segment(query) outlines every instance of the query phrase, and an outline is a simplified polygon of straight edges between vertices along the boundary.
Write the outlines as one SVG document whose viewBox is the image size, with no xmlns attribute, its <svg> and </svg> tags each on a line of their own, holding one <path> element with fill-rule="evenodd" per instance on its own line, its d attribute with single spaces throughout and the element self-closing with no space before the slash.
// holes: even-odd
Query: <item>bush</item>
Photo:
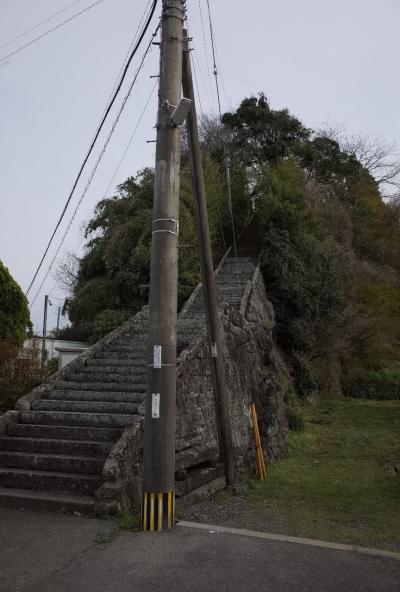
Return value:
<svg viewBox="0 0 400 592">
<path fill-rule="evenodd" d="M 7 340 L 7 349 L 12 343 L 17 349 L 22 345 L 25 338 L 30 327 L 30 318 L 27 300 L 20 287 L 10 274 L 7 269 L 0 260 L 0 339 Z"/>
<path fill-rule="evenodd" d="M 293 389 L 291 381 L 287 376 L 283 376 L 280 383 L 280 387 L 285 405 L 285 407 L 289 430 L 294 431 L 300 431 L 304 430 L 305 426 L 303 411 L 300 403 Z"/>
<path fill-rule="evenodd" d="M 393 368 L 386 368 L 374 371 L 368 371 L 356 370 L 344 376 L 342 380 L 342 388 L 345 395 L 356 398 L 382 400 L 389 400 L 400 399 L 400 366 Z"/>
<path fill-rule="evenodd" d="M 116 329 L 124 323 L 130 318 L 131 314 L 127 312 L 110 310 L 104 310 L 96 315 L 93 326 L 93 332 L 92 330 L 91 340 L 93 343 L 97 341 Z"/>
<path fill-rule="evenodd" d="M 20 356 L 16 358 L 14 343 L 5 340 L 0 341 L 0 411 L 2 411 L 13 408 L 17 399 L 26 394 L 41 383 L 40 357 L 36 346 L 32 346 L 24 350 Z"/>
<path fill-rule="evenodd" d="M 261 187 L 265 196 L 260 200 L 258 214 L 262 232 L 263 241 L 261 265 L 268 296 L 273 304 L 276 316 L 278 336 L 281 344 L 286 348 L 292 347 L 305 351 L 313 351 L 319 348 L 319 341 L 324 342 L 327 334 L 341 322 L 343 308 L 346 302 L 344 281 L 347 259 L 341 247 L 326 232 L 322 211 L 316 207 L 307 191 L 304 173 L 292 161 L 285 161 L 269 171 L 264 175 Z"/>
<path fill-rule="evenodd" d="M 293 351 L 293 362 L 294 381 L 297 393 L 300 397 L 304 398 L 310 395 L 318 389 L 318 384 L 315 378 L 313 368 L 310 361 L 307 356 L 296 351 Z"/>
<path fill-rule="evenodd" d="M 50 376 L 59 370 L 59 359 L 57 358 L 52 358 L 47 361 L 46 366 L 46 376 Z"/>
<path fill-rule="evenodd" d="M 295 406 L 291 405 L 286 405 L 286 413 L 288 422 L 288 426 L 290 431 L 297 431 L 295 432 L 303 431 L 305 427 L 305 424 L 303 412 L 299 404 Z"/>
</svg>

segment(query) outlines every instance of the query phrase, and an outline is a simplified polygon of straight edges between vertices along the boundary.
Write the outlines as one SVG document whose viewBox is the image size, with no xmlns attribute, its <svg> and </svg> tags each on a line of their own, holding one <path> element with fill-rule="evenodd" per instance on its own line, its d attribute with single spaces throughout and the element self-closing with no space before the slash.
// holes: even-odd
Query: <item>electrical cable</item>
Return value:
<svg viewBox="0 0 400 592">
<path fill-rule="evenodd" d="M 234 251 L 236 262 L 237 275 L 239 276 L 239 268 L 237 250 L 237 244 L 233 212 L 232 191 L 230 169 L 230 161 L 225 141 L 223 138 L 223 147 L 226 179 L 227 183 L 228 199 L 228 207 L 230 215 L 232 231 Z M 216 57 L 214 34 L 210 5 L 209 0 L 207 0 L 207 5 L 212 49 L 214 73 L 218 103 L 219 114 L 221 123 L 222 123 L 222 113 L 218 77 L 218 71 Z"/>
<path fill-rule="evenodd" d="M 152 89 L 138 120 L 120 160 L 104 193 L 103 194 L 103 199 L 106 199 L 108 193 L 119 170 L 122 163 L 125 158 L 127 153 L 134 138 L 152 97 L 156 88 L 158 81 L 156 81 Z M 76 256 L 79 249 L 84 241 L 84 238 L 81 238 L 80 242 L 73 252 Z"/>
<path fill-rule="evenodd" d="M 42 25 L 46 23 L 67 10 L 76 4 L 83 0 L 75 0 L 62 9 L 46 18 L 35 25 L 24 31 L 13 38 L 7 42 L 0 46 L 0 50 L 1 50 L 10 45 L 22 37 L 29 33 L 38 28 Z"/>
<path fill-rule="evenodd" d="M 196 70 L 193 54 L 197 56 L 197 53 L 193 47 L 191 52 L 190 50 L 190 58 L 196 86 L 197 96 L 199 101 L 201 113 L 203 117 L 203 113 L 201 99 Z M 224 251 L 226 254 L 227 249 L 222 221 L 221 210 L 217 199 L 216 203 L 217 209 L 218 219 Z M 189 30 L 188 32 L 189 38 L 190 36 Z"/>
<path fill-rule="evenodd" d="M 71 218 L 67 226 L 56 251 L 49 265 L 45 275 L 32 301 L 31 306 L 32 307 L 40 293 L 44 284 L 47 279 L 63 245 L 81 204 L 83 201 L 91 184 L 96 172 L 118 123 L 123 111 L 130 96 L 133 88 L 137 80 L 146 58 L 152 46 L 153 40 L 157 33 L 160 25 L 159 25 L 152 36 L 143 56 L 132 82 L 118 112 L 102 149 L 98 157 L 94 167 L 89 177 L 82 194 L 74 210 Z M 143 111 L 140 118 L 140 120 L 143 116 Z"/>
<path fill-rule="evenodd" d="M 126 76 L 131 62 L 138 50 L 149 27 L 157 5 L 159 0 L 154 0 L 147 19 L 143 29 L 130 55 L 112 98 L 107 107 L 95 134 L 91 144 L 80 168 L 71 190 L 58 221 L 47 245 L 43 255 L 25 295 L 28 295 L 31 288 L 41 268 L 45 258 L 53 241 L 55 235 L 63 219 L 65 214 L 87 162 L 92 152 L 109 113 L 118 95 Z"/>
<path fill-rule="evenodd" d="M 129 57 L 135 42 L 138 35 L 146 14 L 149 6 L 152 0 L 148 0 L 139 23 L 137 29 L 131 42 L 128 50 L 125 56 L 123 63 L 119 72 L 116 78 L 111 92 L 105 108 L 103 114 L 103 116 L 111 100 L 121 75 L 124 69 L 126 63 Z"/>
<path fill-rule="evenodd" d="M 14 50 L 2 58 L 0 58 L 0 63 L 2 63 L 11 57 L 15 55 L 33 44 L 47 36 L 78 17 L 85 13 L 99 4 L 105 0 L 96 0 L 96 1 L 84 9 L 77 13 L 73 15 L 64 21 L 53 27 L 27 43 Z"/>
<path fill-rule="evenodd" d="M 154 85 L 147 100 L 143 109 L 140 115 L 136 125 L 131 135 L 127 145 L 117 166 L 106 190 L 104 193 L 103 199 L 105 199 L 107 195 L 122 164 L 134 138 L 145 113 L 156 88 L 158 83 L 158 79 Z"/>
<path fill-rule="evenodd" d="M 201 4 L 201 0 L 198 0 L 198 3 L 200 14 L 201 27 L 203 43 L 206 65 L 208 81 L 210 95 L 211 101 L 211 106 L 214 107 L 214 102 L 212 86 L 210 72 L 210 68 L 209 59 L 206 40 L 205 31 L 205 26 L 203 17 L 203 13 Z"/>
</svg>

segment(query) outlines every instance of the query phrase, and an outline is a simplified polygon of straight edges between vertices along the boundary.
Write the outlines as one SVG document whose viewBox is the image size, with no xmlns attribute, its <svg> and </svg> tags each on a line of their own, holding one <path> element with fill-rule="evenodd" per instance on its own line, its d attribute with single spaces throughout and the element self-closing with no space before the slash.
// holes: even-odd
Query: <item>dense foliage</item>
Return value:
<svg viewBox="0 0 400 592">
<path fill-rule="evenodd" d="M 269 296 L 275 308 L 278 340 L 292 366 L 298 392 L 305 396 L 314 389 L 339 390 L 341 385 L 351 394 L 359 389 L 360 377 L 374 376 L 374 384 L 387 380 L 392 384 L 400 362 L 400 248 L 398 238 L 400 223 L 400 203 L 397 199 L 383 200 L 381 183 L 374 176 L 380 161 L 363 158 L 359 141 L 353 151 L 350 143 L 341 143 L 332 135 L 311 131 L 286 110 L 272 110 L 265 95 L 244 99 L 236 111 L 224 115 L 221 123 L 211 118 L 203 119 L 201 133 L 204 158 L 204 170 L 214 257 L 216 262 L 233 240 L 226 198 L 223 142 L 229 155 L 233 185 L 233 208 L 237 235 L 253 214 L 261 229 L 262 268 Z M 71 296 L 66 305 L 74 327 L 82 329 L 96 339 L 122 322 L 146 302 L 149 277 L 151 207 L 153 194 L 153 170 L 146 169 L 119 186 L 116 196 L 100 202 L 86 230 L 87 248 L 71 287 Z M 199 272 L 190 177 L 185 146 L 183 146 L 181 182 L 181 225 L 179 275 L 179 305 L 183 303 L 199 280 Z M 368 154 L 379 154 L 370 147 Z"/>
<path fill-rule="evenodd" d="M 13 408 L 17 399 L 29 392 L 41 382 L 40 354 L 37 346 L 33 343 L 24 349 L 23 355 L 17 356 L 15 345 L 9 340 L 2 340 L 0 343 L 0 413 L 4 410 Z"/>
<path fill-rule="evenodd" d="M 17 398 L 28 391 L 38 383 L 40 367 L 37 361 L 37 355 L 27 350 L 25 357 L 17 357 L 23 343 L 31 329 L 30 317 L 27 300 L 20 287 L 0 260 L 0 411 L 7 408 L 12 407 Z"/>
<path fill-rule="evenodd" d="M 117 195 L 99 202 L 93 218 L 86 227 L 86 253 L 80 261 L 78 271 L 72 283 L 71 297 L 66 301 L 65 309 L 77 331 L 75 335 L 95 341 L 118 326 L 136 312 L 147 302 L 150 268 L 151 228 L 154 175 L 152 169 L 145 169 L 119 186 Z M 183 304 L 199 281 L 200 273 L 190 176 L 184 157 L 181 178 L 180 205 L 179 284 L 178 292 L 179 306 Z M 226 194 L 224 178 L 219 166 L 213 161 L 205 159 L 205 181 L 209 203 L 210 232 L 216 261 L 222 256 L 232 235 L 229 215 L 226 208 Z M 236 170 L 233 176 L 233 197 L 237 225 L 242 225 L 249 210 L 246 201 L 245 176 Z"/>
<path fill-rule="evenodd" d="M 27 333 L 30 328 L 30 318 L 27 300 L 20 287 L 12 277 L 7 269 L 0 260 L 0 340 L 7 340 L 18 348 L 21 346 L 26 337 Z"/>
<path fill-rule="evenodd" d="M 225 115 L 224 122 L 231 131 L 232 152 L 241 163 L 248 154 L 246 164 L 252 167 L 252 191 L 263 236 L 262 265 L 268 292 L 275 308 L 279 340 L 291 357 L 298 390 L 301 395 L 313 389 L 313 371 L 307 370 L 307 359 L 312 362 L 318 375 L 323 389 L 332 378 L 341 383 L 349 393 L 362 389 L 357 382 L 362 374 L 378 372 L 380 382 L 397 372 L 400 359 L 400 261 L 398 257 L 398 233 L 400 225 L 400 207 L 398 201 L 385 202 L 381 196 L 379 186 L 368 170 L 353 153 L 344 151 L 335 140 L 309 132 L 285 111 L 272 111 L 262 96 L 244 100 L 235 114 Z"/>
</svg>

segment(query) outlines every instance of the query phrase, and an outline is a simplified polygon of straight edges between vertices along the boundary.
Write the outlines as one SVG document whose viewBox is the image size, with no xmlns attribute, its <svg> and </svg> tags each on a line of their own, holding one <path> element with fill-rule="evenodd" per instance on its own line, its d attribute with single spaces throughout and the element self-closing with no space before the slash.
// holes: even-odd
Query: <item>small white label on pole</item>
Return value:
<svg viewBox="0 0 400 592">
<path fill-rule="evenodd" d="M 162 346 L 158 345 L 155 345 L 154 348 L 154 368 L 157 369 L 161 369 L 162 365 Z"/>
<path fill-rule="evenodd" d="M 153 393 L 152 396 L 152 418 L 155 419 L 159 419 L 160 415 L 160 394 L 158 393 Z"/>
<path fill-rule="evenodd" d="M 215 343 L 213 344 L 212 345 L 212 349 L 211 347 L 212 353 L 212 357 L 217 358 L 217 344 Z"/>
</svg>

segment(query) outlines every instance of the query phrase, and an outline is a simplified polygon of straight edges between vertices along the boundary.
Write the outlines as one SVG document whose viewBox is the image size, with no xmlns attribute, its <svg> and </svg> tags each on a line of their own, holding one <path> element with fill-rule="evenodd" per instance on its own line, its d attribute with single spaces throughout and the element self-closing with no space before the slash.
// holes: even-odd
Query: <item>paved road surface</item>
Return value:
<svg viewBox="0 0 400 592">
<path fill-rule="evenodd" d="M 0 592 L 245 592 L 400 592 L 400 560 L 371 556 L 345 551 L 315 547 L 226 533 L 219 533 L 179 526 L 171 533 L 151 534 L 117 531 L 112 523 L 98 520 L 0 508 Z"/>
</svg>

